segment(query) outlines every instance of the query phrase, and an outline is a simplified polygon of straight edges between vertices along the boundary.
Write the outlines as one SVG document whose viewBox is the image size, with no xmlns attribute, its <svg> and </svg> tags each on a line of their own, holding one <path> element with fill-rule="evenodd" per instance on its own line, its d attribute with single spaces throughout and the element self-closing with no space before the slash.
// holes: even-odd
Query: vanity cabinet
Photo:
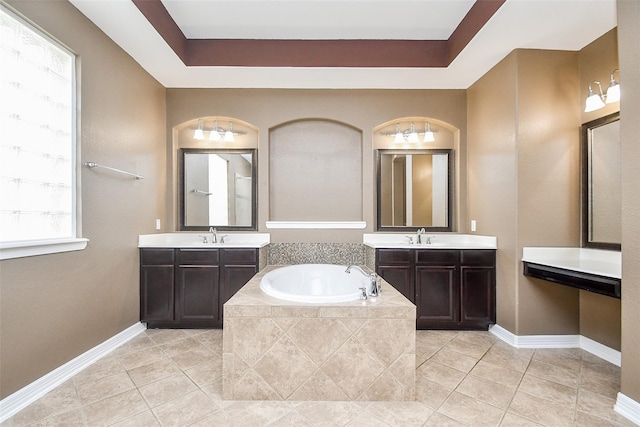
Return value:
<svg viewBox="0 0 640 427">
<path fill-rule="evenodd" d="M 223 325 L 223 304 L 253 277 L 258 271 L 259 260 L 258 249 L 250 248 L 228 248 L 220 249 L 198 248 L 140 248 L 140 318 L 151 328 L 165 327 L 170 328 L 217 328 Z"/>
<path fill-rule="evenodd" d="M 495 250 L 491 249 L 376 249 L 376 270 L 379 275 L 402 293 L 416 305 L 417 318 L 416 323 L 418 329 L 479 329 L 486 330 L 490 325 L 495 323 Z"/>
</svg>

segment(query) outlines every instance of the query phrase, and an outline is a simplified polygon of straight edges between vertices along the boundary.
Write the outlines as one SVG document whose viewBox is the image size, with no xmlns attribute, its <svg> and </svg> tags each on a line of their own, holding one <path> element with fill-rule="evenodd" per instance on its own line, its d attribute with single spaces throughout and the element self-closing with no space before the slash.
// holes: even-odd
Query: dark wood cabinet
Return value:
<svg viewBox="0 0 640 427">
<path fill-rule="evenodd" d="M 258 272 L 258 250 L 251 248 L 199 249 L 201 248 L 188 249 L 140 248 L 140 319 L 151 328 L 194 328 L 203 327 L 212 328 L 223 327 L 223 304 L 253 277 Z"/>
<path fill-rule="evenodd" d="M 377 249 L 376 254 L 376 270 L 379 275 L 402 293 L 417 306 L 416 325 L 418 329 L 486 329 L 495 322 L 495 250 L 475 249 Z"/>
</svg>

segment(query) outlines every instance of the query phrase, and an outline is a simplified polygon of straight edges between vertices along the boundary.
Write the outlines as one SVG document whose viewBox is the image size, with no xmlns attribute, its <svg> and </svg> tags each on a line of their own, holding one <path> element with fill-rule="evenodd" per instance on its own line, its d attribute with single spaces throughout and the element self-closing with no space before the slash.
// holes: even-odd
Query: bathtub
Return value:
<svg viewBox="0 0 640 427">
<path fill-rule="evenodd" d="M 260 281 L 260 289 L 270 296 L 284 300 L 303 303 L 334 303 L 358 300 L 363 292 L 359 288 L 369 288 L 369 279 L 359 272 L 354 270 L 350 273 L 344 272 L 348 266 L 328 264 L 301 264 L 282 267 L 266 273 Z"/>
</svg>

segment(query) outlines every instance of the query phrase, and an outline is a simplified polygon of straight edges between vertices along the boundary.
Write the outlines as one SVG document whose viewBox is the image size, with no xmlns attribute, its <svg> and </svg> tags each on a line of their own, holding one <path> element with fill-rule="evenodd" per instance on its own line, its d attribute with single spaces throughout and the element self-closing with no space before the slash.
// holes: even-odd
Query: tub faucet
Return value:
<svg viewBox="0 0 640 427">
<path fill-rule="evenodd" d="M 369 278 L 370 282 L 370 288 L 368 294 L 373 297 L 377 297 L 381 291 L 379 283 L 377 274 L 374 272 L 370 273 L 366 273 L 362 268 L 356 265 L 349 265 L 345 271 L 346 273 L 350 274 L 352 268 L 354 268 L 361 272 L 364 275 Z"/>
<path fill-rule="evenodd" d="M 211 227 L 209 228 L 209 232 L 211 235 L 211 243 L 217 243 L 217 229 L 213 227 Z"/>
</svg>

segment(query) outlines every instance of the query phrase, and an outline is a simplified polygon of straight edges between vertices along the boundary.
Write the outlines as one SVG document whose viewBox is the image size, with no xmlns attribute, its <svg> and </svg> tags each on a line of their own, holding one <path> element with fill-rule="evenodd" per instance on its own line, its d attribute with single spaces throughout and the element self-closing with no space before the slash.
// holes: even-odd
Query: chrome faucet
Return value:
<svg viewBox="0 0 640 427">
<path fill-rule="evenodd" d="M 422 228 L 417 230 L 417 239 L 416 243 L 418 244 L 422 244 L 422 235 L 426 232 L 424 228 Z"/>
<path fill-rule="evenodd" d="M 211 227 L 209 228 L 209 232 L 211 235 L 211 243 L 217 243 L 217 229 L 213 227 Z"/>
<path fill-rule="evenodd" d="M 354 268 L 361 272 L 364 275 L 369 278 L 370 282 L 370 287 L 368 291 L 369 296 L 373 297 L 377 297 L 381 292 L 380 286 L 376 272 L 369 273 L 365 272 L 362 268 L 356 265 L 349 265 L 344 272 L 350 274 L 352 268 Z"/>
</svg>

